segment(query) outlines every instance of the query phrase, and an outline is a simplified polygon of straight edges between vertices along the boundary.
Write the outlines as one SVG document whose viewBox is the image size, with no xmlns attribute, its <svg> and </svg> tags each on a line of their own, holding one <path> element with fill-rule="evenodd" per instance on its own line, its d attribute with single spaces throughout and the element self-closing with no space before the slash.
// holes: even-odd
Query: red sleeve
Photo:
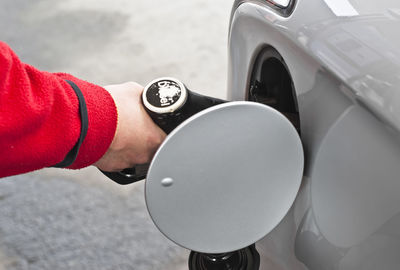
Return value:
<svg viewBox="0 0 400 270">
<path fill-rule="evenodd" d="M 65 79 L 72 81 L 79 87 L 83 94 L 87 106 L 88 118 L 88 131 L 79 151 L 77 158 L 70 168 L 76 169 L 85 167 L 92 164 L 102 157 L 110 145 L 115 133 L 117 120 L 117 111 L 113 100 L 109 93 L 103 88 L 76 78 L 68 74 L 43 72 L 21 62 L 8 45 L 0 41 L 0 177 L 14 175 L 52 166 L 62 161 L 77 142 L 80 136 L 81 122 L 77 95 Z"/>
</svg>

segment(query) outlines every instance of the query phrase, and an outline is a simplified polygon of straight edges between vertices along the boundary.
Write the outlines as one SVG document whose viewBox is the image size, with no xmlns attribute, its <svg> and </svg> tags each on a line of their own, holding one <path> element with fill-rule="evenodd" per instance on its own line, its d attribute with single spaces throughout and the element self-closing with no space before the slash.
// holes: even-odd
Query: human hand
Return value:
<svg viewBox="0 0 400 270">
<path fill-rule="evenodd" d="M 109 148 L 102 158 L 93 165 L 104 171 L 120 171 L 126 168 L 131 168 L 138 164 L 144 164 L 150 162 L 158 147 L 164 139 L 166 135 L 152 120 L 147 113 L 144 108 L 141 101 L 141 94 L 143 90 L 142 86 L 133 82 L 129 82 L 122 84 L 105 86 L 113 98 L 117 108 L 118 114 L 118 120 L 116 132 L 113 140 Z"/>
</svg>

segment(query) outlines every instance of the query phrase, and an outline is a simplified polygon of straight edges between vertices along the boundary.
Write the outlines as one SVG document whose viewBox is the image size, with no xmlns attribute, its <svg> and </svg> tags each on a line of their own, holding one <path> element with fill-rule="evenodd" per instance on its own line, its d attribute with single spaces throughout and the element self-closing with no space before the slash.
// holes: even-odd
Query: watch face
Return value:
<svg viewBox="0 0 400 270">
<path fill-rule="evenodd" d="M 179 83 L 173 80 L 169 79 L 161 79 L 152 83 L 148 88 L 146 94 L 146 98 L 148 102 L 153 106 L 157 108 L 165 108 L 174 105 L 180 98 L 182 94 L 182 89 Z"/>
</svg>

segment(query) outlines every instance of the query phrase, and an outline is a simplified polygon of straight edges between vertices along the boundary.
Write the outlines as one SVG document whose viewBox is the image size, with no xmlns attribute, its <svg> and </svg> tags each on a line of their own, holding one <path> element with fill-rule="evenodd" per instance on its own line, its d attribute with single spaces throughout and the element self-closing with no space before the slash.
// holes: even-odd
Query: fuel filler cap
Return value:
<svg viewBox="0 0 400 270">
<path fill-rule="evenodd" d="M 273 108 L 258 103 L 239 101 L 226 103 L 209 108 L 189 118 L 169 134 L 156 153 L 150 166 L 145 186 L 146 203 L 150 216 L 160 231 L 168 238 L 177 244 L 191 250 L 204 253 L 221 253 L 233 251 L 249 246 L 267 235 L 285 216 L 295 199 L 302 179 L 304 161 L 302 145 L 297 131 L 285 117 Z"/>
</svg>

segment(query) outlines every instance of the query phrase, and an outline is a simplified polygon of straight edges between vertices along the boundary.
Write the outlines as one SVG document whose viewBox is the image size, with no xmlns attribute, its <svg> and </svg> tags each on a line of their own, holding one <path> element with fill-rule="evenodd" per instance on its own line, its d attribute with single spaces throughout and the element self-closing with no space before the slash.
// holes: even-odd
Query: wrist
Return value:
<svg viewBox="0 0 400 270">
<path fill-rule="evenodd" d="M 67 74 L 56 74 L 62 78 L 69 80 L 75 83 L 80 89 L 83 95 L 86 104 L 88 117 L 88 128 L 86 137 L 83 141 L 76 159 L 74 163 L 67 168 L 74 169 L 79 169 L 91 165 L 100 159 L 106 152 L 114 138 L 116 132 L 117 122 L 117 109 L 114 100 L 107 90 L 101 87 L 76 78 Z"/>
</svg>

